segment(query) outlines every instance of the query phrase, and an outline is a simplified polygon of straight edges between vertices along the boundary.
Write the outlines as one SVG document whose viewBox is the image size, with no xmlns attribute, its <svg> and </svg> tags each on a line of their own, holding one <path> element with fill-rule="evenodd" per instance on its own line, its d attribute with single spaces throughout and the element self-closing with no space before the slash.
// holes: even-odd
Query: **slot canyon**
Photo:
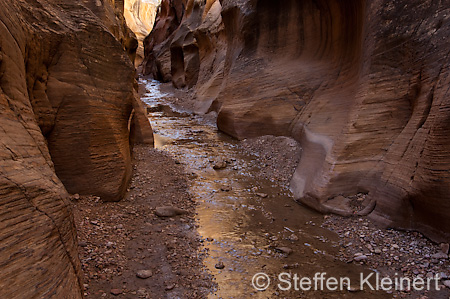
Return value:
<svg viewBox="0 0 450 299">
<path fill-rule="evenodd" d="M 313 0 L 0 0 L 0 298 L 387 298 L 450 298 L 450 1 Z"/>
</svg>

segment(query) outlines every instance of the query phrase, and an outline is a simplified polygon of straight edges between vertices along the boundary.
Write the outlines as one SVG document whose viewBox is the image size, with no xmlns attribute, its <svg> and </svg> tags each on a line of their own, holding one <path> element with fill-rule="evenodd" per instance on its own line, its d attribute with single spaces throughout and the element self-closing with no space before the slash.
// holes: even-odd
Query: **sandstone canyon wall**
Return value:
<svg viewBox="0 0 450 299">
<path fill-rule="evenodd" d="M 124 3 L 124 16 L 126 20 L 128 26 L 137 36 L 137 38 L 142 40 L 151 32 L 156 16 L 157 8 L 160 2 L 156 0 L 126 0 Z"/>
<path fill-rule="evenodd" d="M 133 56 L 133 34 L 126 27 L 120 12 L 112 6 L 113 1 L 22 1 L 0 0 L 0 203 L 1 207 L 0 226 L 0 298 L 82 298 L 81 269 L 77 251 L 77 239 L 67 190 L 72 193 L 96 194 L 106 200 L 117 200 L 123 195 L 130 177 L 130 129 L 135 128 L 137 141 L 144 136 L 151 138 L 150 126 L 130 117 L 140 110 L 134 89 L 134 68 L 127 53 Z"/>
<path fill-rule="evenodd" d="M 144 56 L 143 40 L 151 31 L 153 27 L 155 20 L 157 9 L 161 0 L 124 0 L 124 15 L 126 22 L 128 26 L 136 35 L 139 45 L 137 51 L 137 58 L 135 62 L 137 66 L 141 63 Z"/>
<path fill-rule="evenodd" d="M 291 136 L 301 143 L 303 150 L 301 159 L 290 185 L 297 200 L 320 211 L 348 215 L 352 212 L 335 199 L 360 193 L 367 194 L 361 214 L 367 214 L 386 226 L 417 230 L 436 240 L 450 240 L 450 74 L 449 65 L 450 1 L 381 1 L 348 1 L 326 0 L 313 1 L 227 0 L 188 1 L 183 12 L 184 1 L 163 1 L 153 30 L 146 40 L 144 72 L 162 81 L 172 81 L 175 87 L 195 88 L 195 110 L 204 113 L 214 111 L 218 113 L 217 123 L 221 130 L 240 139 L 268 134 Z"/>
</svg>

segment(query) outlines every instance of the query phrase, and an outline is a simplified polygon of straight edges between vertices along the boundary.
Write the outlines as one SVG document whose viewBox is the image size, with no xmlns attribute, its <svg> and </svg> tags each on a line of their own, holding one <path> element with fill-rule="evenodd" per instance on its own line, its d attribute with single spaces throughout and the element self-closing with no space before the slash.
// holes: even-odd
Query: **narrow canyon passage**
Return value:
<svg viewBox="0 0 450 299">
<path fill-rule="evenodd" d="M 328 277 L 349 277 L 352 283 L 351 289 L 359 289 L 361 272 L 366 276 L 370 274 L 371 270 L 361 265 L 342 262 L 335 258 L 339 252 L 339 237 L 329 230 L 321 227 L 324 216 L 294 203 L 288 188 L 275 180 L 267 180 L 256 175 L 265 166 L 258 162 L 260 157 L 246 153 L 239 142 L 218 131 L 216 127 L 203 118 L 176 109 L 167 99 L 174 98 L 172 94 L 161 92 L 157 81 L 141 79 L 141 83 L 146 85 L 147 93 L 141 98 L 148 106 L 150 120 L 155 133 L 155 147 L 170 154 L 184 166 L 190 177 L 190 190 L 192 198 L 197 202 L 197 214 L 198 232 L 202 239 L 203 247 L 201 251 L 206 254 L 205 264 L 210 272 L 214 275 L 217 288 L 209 297 L 214 298 L 244 298 L 251 296 L 256 298 L 304 296 L 308 298 L 360 298 L 388 298 L 392 296 L 382 291 L 374 292 L 366 290 L 362 292 L 350 292 L 346 290 L 335 292 L 309 291 L 277 291 L 277 274 L 284 272 L 301 277 L 314 277 L 315 273 L 326 272 Z M 266 273 L 273 280 L 267 291 L 259 292 L 252 286 L 252 277 L 259 272 Z M 290 140 L 295 148 L 295 141 Z"/>
<path fill-rule="evenodd" d="M 229 0 L 0 0 L 0 299 L 29 299 L 272 298 L 367 298 L 450 299 L 450 1 Z"/>
</svg>

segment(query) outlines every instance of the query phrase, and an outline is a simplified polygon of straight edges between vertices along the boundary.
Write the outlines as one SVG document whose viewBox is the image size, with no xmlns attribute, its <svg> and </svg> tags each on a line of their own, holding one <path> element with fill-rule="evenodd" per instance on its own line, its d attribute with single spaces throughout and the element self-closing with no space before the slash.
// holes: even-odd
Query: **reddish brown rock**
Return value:
<svg viewBox="0 0 450 299">
<path fill-rule="evenodd" d="M 240 139 L 268 134 L 291 136 L 301 143 L 303 150 L 301 160 L 290 185 L 298 200 L 320 211 L 329 212 L 340 204 L 326 202 L 341 195 L 345 198 L 358 193 L 367 193 L 367 206 L 363 212 L 387 226 L 418 230 L 437 240 L 448 240 L 450 236 L 450 173 L 449 78 L 450 16 L 447 4 L 429 1 L 343 1 L 328 0 L 312 1 L 225 0 L 201 2 L 188 1 L 181 24 L 173 23 L 176 30 L 169 32 L 165 40 L 148 48 L 151 65 L 147 70 L 157 78 L 167 80 L 171 78 L 176 87 L 195 86 L 195 109 L 199 112 L 217 111 L 218 128 Z M 160 22 L 166 23 L 170 18 L 161 18 Z"/>
<path fill-rule="evenodd" d="M 162 81 L 167 82 L 171 80 L 170 51 L 170 45 L 173 38 L 172 34 L 178 27 L 184 15 L 185 4 L 185 0 L 179 0 L 175 1 L 163 0 L 157 13 L 154 26 L 151 32 L 144 40 L 144 49 L 143 74 L 152 74 L 154 78 Z"/>
<path fill-rule="evenodd" d="M 77 251 L 77 240 L 68 194 L 61 180 L 72 193 L 88 193 L 100 195 L 105 199 L 118 199 L 125 192 L 130 173 L 129 129 L 135 94 L 133 90 L 134 78 L 134 68 L 120 41 L 108 29 L 107 25 L 120 26 L 120 21 L 115 25 L 93 13 L 93 9 L 84 6 L 82 2 L 45 0 L 41 1 L 18 1 L 0 0 L 0 203 L 1 211 L 0 220 L 0 298 L 82 298 L 81 269 Z M 83 1 L 89 4 L 101 3 L 96 12 L 115 12 L 106 1 Z"/>
<path fill-rule="evenodd" d="M 131 118 L 130 127 L 129 129 L 130 133 L 130 140 L 131 144 L 145 144 L 149 145 L 153 147 L 154 143 L 153 132 L 148 119 L 146 111 L 142 102 L 136 93 L 133 99 L 133 110 Z"/>
<path fill-rule="evenodd" d="M 135 65 L 139 66 L 142 62 L 144 55 L 143 41 L 145 37 L 149 34 L 153 27 L 156 15 L 159 0 L 129 0 L 124 2 L 124 15 L 126 22 L 128 26 L 135 34 L 139 44 L 138 48 L 136 52 Z"/>
</svg>

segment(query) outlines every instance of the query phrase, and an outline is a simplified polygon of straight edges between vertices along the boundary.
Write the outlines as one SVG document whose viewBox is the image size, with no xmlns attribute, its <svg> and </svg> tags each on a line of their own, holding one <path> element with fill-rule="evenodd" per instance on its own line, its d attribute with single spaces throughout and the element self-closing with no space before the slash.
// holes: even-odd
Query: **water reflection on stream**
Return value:
<svg viewBox="0 0 450 299">
<path fill-rule="evenodd" d="M 155 133 L 155 147 L 170 153 L 191 173 L 191 193 L 198 203 L 197 212 L 198 230 L 204 241 L 204 246 L 209 249 L 205 264 L 215 277 L 219 288 L 209 297 L 214 298 L 340 298 L 389 298 L 393 296 L 383 292 L 317 291 L 311 290 L 283 291 L 276 288 L 278 273 L 285 272 L 311 278 L 318 272 L 327 272 L 326 277 L 349 277 L 354 288 L 359 289 L 360 273 L 366 276 L 372 271 L 360 265 L 343 263 L 335 258 L 338 252 L 338 237 L 328 230 L 320 227 L 323 216 L 301 206 L 294 202 L 289 191 L 273 182 L 253 176 L 256 156 L 247 156 L 240 149 L 239 142 L 219 132 L 215 126 L 207 123 L 201 117 L 178 111 L 164 100 L 172 95 L 161 93 L 158 82 L 141 79 L 141 83 L 146 84 L 147 92 L 142 99 L 151 109 L 150 120 Z M 271 284 L 266 291 L 256 291 L 252 285 L 252 276 L 259 272 L 267 273 L 271 279 Z M 213 161 L 223 159 L 229 162 L 226 168 L 221 170 L 213 170 Z M 287 247 L 293 250 L 292 254 L 286 255 L 277 251 L 274 247 Z M 225 267 L 220 270 L 214 266 L 221 261 Z M 255 193 L 263 193 L 268 195 L 265 199 Z"/>
</svg>

